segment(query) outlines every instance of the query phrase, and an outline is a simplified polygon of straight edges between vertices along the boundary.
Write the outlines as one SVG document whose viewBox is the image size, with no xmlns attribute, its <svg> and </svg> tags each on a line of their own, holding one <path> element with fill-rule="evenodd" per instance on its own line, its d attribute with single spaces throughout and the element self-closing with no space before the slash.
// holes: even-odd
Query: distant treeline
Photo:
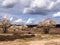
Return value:
<svg viewBox="0 0 60 45">
<path fill-rule="evenodd" d="M 26 25 L 29 27 L 36 27 L 38 25 Z M 60 28 L 60 24 L 56 24 L 56 26 L 54 27 Z M 18 26 L 22 26 L 20 25 L 15 25 Z"/>
<path fill-rule="evenodd" d="M 56 27 L 59 28 L 60 26 L 60 24 L 56 24 Z"/>
</svg>

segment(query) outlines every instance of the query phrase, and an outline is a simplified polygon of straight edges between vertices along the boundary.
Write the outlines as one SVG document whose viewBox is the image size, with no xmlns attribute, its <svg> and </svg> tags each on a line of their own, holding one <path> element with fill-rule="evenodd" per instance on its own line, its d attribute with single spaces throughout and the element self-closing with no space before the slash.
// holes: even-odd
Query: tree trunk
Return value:
<svg viewBox="0 0 60 45">
<path fill-rule="evenodd" d="M 7 28 L 5 27 L 3 27 L 3 33 L 6 33 L 7 32 Z"/>
<path fill-rule="evenodd" d="M 49 29 L 47 28 L 42 29 L 44 30 L 44 34 L 49 34 Z"/>
</svg>

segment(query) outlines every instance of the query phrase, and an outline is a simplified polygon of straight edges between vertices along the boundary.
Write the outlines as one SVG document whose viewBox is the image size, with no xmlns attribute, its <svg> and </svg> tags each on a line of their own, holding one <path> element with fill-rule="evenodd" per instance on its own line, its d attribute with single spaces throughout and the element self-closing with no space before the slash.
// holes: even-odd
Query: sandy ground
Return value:
<svg viewBox="0 0 60 45">
<path fill-rule="evenodd" d="M 26 45 L 28 44 L 23 41 L 21 42 L 18 38 L 17 40 L 11 41 L 4 41 L 0 42 L 0 45 Z"/>
<path fill-rule="evenodd" d="M 46 43 L 52 42 L 56 43 L 54 42 L 58 42 L 59 44 L 60 45 L 60 38 L 56 38 L 52 39 L 47 39 L 37 40 L 25 41 L 21 39 L 17 39 L 12 41 L 0 41 L 0 45 L 46 45 Z M 44 35 L 48 37 L 50 36 L 48 35 Z M 6 36 L 5 34 L 4 36 Z M 58 36 L 59 36 L 59 35 L 58 34 Z M 53 37 L 54 37 L 54 36 L 53 35 Z"/>
<path fill-rule="evenodd" d="M 55 39 L 47 40 L 40 40 L 34 41 L 26 42 L 30 45 L 45 45 L 45 43 L 52 42 L 59 42 L 60 44 L 60 37 L 59 39 Z"/>
<path fill-rule="evenodd" d="M 50 42 L 59 42 L 60 44 L 60 38 L 56 39 L 52 39 L 48 40 L 38 40 L 25 42 L 21 42 L 19 39 L 14 41 L 10 41 L 0 42 L 0 45 L 45 45 L 45 43 Z"/>
</svg>

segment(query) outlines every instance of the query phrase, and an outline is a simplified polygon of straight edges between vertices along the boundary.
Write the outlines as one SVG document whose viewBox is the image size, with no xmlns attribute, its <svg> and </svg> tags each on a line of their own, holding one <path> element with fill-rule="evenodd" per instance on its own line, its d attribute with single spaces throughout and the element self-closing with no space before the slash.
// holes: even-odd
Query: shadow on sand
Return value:
<svg viewBox="0 0 60 45">
<path fill-rule="evenodd" d="M 15 41 L 13 40 L 18 39 L 29 38 L 35 37 L 35 35 L 26 35 L 20 34 L 22 35 L 15 34 L 11 35 L 7 35 L 3 34 L 5 35 L 0 35 L 0 41 Z"/>
</svg>

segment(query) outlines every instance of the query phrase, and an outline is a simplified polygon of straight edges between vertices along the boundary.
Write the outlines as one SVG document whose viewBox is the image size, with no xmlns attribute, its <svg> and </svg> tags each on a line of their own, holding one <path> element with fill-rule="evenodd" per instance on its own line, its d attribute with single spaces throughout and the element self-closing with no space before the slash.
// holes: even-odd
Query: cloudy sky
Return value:
<svg viewBox="0 0 60 45">
<path fill-rule="evenodd" d="M 19 24 L 36 24 L 38 22 L 42 21 L 46 18 L 50 18 L 56 21 L 57 24 L 60 24 L 60 0 L 0 0 L 0 18 L 5 18 L 9 19 L 12 23 Z"/>
</svg>

